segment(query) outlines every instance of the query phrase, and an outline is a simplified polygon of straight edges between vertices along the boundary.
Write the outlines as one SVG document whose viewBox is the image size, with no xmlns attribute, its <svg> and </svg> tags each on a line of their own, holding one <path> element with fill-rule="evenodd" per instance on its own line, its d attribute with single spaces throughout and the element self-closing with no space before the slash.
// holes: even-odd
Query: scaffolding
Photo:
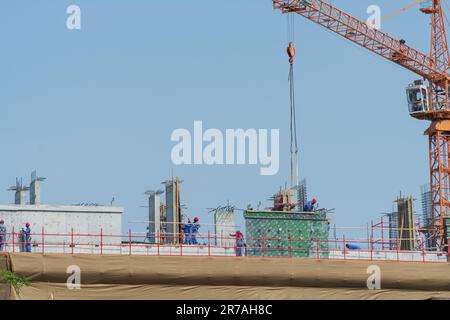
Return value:
<svg viewBox="0 0 450 320">
<path fill-rule="evenodd" d="M 297 208 L 299 211 L 303 210 L 304 206 L 307 202 L 308 197 L 307 192 L 307 186 L 306 179 L 303 179 L 298 187 L 297 198 L 298 203 Z"/>
<path fill-rule="evenodd" d="M 434 236 L 434 223 L 432 195 L 429 185 L 423 185 L 421 188 L 422 212 L 422 216 L 420 220 L 421 231 L 425 238 L 425 244 L 426 248 L 432 248 L 436 245 L 433 240 Z"/>
<path fill-rule="evenodd" d="M 418 229 L 416 225 L 420 224 L 416 221 L 414 213 L 414 200 L 411 196 L 407 197 L 403 197 L 400 195 L 395 202 L 397 206 L 397 211 L 386 214 L 388 221 L 389 242 L 387 247 L 391 250 L 414 250 L 418 245 Z"/>
<path fill-rule="evenodd" d="M 231 247 L 235 245 L 235 239 L 230 237 L 230 235 L 235 233 L 235 207 L 228 205 L 224 206 L 213 209 L 214 215 L 215 239 L 216 246 Z"/>
</svg>

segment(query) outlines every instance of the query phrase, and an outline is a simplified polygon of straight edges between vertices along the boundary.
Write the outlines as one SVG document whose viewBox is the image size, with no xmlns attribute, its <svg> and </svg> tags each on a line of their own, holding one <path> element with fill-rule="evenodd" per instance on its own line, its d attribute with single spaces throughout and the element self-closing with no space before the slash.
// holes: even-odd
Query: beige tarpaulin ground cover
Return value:
<svg viewBox="0 0 450 320">
<path fill-rule="evenodd" d="M 10 267 L 16 274 L 32 278 L 32 284 L 22 289 L 20 294 L 14 297 L 24 299 L 202 299 L 284 299 L 417 299 L 450 298 L 450 265 L 443 263 L 418 263 L 371 261 L 346 261 L 278 258 L 188 257 L 82 255 L 44 254 L 10 254 Z M 367 288 L 368 273 L 367 268 L 373 265 L 379 266 L 381 273 L 381 290 L 371 290 Z M 68 266 L 78 266 L 81 271 L 81 289 L 67 289 Z"/>
</svg>

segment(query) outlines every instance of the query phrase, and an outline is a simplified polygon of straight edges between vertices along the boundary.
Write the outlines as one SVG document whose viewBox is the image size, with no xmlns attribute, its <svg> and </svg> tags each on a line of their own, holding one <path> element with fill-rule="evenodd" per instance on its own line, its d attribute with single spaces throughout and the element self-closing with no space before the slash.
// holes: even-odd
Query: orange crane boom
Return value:
<svg viewBox="0 0 450 320">
<path fill-rule="evenodd" d="M 445 225 L 444 219 L 450 216 L 450 118 L 449 85 L 450 81 L 449 70 L 449 56 L 448 45 L 444 22 L 441 0 L 428 0 L 429 5 L 421 9 L 422 12 L 431 16 L 431 43 L 430 54 L 426 54 L 407 45 L 403 39 L 396 39 L 322 0 L 272 0 L 274 8 L 279 10 L 283 13 L 296 13 L 373 52 L 419 75 L 423 79 L 414 81 L 407 89 L 410 115 L 416 119 L 432 121 L 431 125 L 425 132 L 429 137 L 430 183 L 433 211 L 430 226 L 434 245 L 443 247 L 447 245 L 447 240 L 444 235 Z"/>
<path fill-rule="evenodd" d="M 379 30 L 372 28 L 368 24 L 321 0 L 273 0 L 274 5 L 274 9 L 279 9 L 284 13 L 294 12 L 330 30 L 351 41 L 404 67 L 429 80 L 434 81 L 437 75 L 444 78 L 448 78 L 448 75 L 438 69 L 432 61 L 430 56 L 415 49 Z"/>
</svg>

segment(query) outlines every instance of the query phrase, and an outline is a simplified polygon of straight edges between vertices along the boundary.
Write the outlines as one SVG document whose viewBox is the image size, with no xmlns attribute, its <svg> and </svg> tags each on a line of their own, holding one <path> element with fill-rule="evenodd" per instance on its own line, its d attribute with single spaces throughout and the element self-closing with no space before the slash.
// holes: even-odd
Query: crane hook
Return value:
<svg viewBox="0 0 450 320">
<path fill-rule="evenodd" d="M 289 46 L 287 48 L 287 53 L 289 57 L 289 60 L 290 64 L 293 64 L 295 55 L 296 53 L 295 46 L 294 48 L 293 42 L 289 42 Z"/>
</svg>

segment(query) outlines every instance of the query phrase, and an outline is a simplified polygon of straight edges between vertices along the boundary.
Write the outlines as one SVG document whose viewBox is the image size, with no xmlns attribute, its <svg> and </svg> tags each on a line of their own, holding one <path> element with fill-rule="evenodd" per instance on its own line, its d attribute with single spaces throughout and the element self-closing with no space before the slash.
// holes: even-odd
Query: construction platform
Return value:
<svg viewBox="0 0 450 320">
<path fill-rule="evenodd" d="M 160 300 L 170 299 L 181 300 L 194 299 L 232 300 L 251 299 L 272 300 L 325 299 L 450 299 L 450 264 L 373 261 L 340 261 L 304 259 L 256 258 L 134 256 L 45 254 L 16 253 L 0 255 L 0 266 L 14 272 L 18 275 L 31 278 L 31 285 L 22 288 L 19 292 L 3 287 L 3 299 L 79 299 L 83 300 L 104 299 L 155 299 Z M 80 268 L 81 289 L 69 289 L 66 282 L 69 276 L 67 272 L 69 266 L 76 266 Z M 369 290 L 367 284 L 369 276 L 368 267 L 379 266 L 381 290 Z"/>
</svg>

